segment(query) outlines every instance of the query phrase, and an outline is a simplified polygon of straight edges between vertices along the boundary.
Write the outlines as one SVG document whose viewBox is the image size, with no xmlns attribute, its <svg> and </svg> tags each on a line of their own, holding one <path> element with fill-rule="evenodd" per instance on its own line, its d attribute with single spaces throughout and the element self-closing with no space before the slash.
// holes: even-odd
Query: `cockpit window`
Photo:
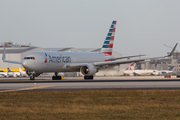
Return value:
<svg viewBox="0 0 180 120">
<path fill-rule="evenodd" d="M 24 59 L 30 59 L 35 60 L 35 57 L 24 57 Z"/>
</svg>

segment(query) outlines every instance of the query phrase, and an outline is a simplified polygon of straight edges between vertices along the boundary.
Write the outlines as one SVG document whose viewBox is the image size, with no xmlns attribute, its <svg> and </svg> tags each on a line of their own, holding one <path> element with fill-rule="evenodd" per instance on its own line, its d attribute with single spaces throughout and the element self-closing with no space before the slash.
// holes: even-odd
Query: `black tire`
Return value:
<svg viewBox="0 0 180 120">
<path fill-rule="evenodd" d="M 61 76 L 57 76 L 57 80 L 61 80 Z"/>
<path fill-rule="evenodd" d="M 84 80 L 86 80 L 89 79 L 87 80 L 92 79 L 93 81 L 93 76 L 84 76 Z"/>
<path fill-rule="evenodd" d="M 35 80 L 35 77 L 34 76 L 30 76 L 30 80 Z"/>
<path fill-rule="evenodd" d="M 56 80 L 56 76 L 52 76 L 52 80 Z"/>
<path fill-rule="evenodd" d="M 52 80 L 61 80 L 61 76 L 52 76 Z"/>
</svg>

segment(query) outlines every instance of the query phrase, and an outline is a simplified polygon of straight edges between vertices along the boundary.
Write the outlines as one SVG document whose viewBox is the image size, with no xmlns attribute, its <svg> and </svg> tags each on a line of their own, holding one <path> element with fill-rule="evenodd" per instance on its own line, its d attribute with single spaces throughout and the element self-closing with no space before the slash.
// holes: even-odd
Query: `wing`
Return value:
<svg viewBox="0 0 180 120">
<path fill-rule="evenodd" d="M 166 56 L 160 57 L 149 58 L 139 59 L 130 60 L 118 61 L 112 61 L 100 62 L 88 63 L 72 64 L 66 65 L 66 68 L 77 69 L 78 69 L 83 66 L 88 64 L 92 64 L 94 67 L 98 68 L 103 66 L 112 65 L 127 64 L 127 63 L 138 62 L 144 61 L 152 59 L 162 59 L 163 58 L 172 56 L 176 48 L 178 43 L 177 42 L 170 54 Z"/>
<path fill-rule="evenodd" d="M 129 60 L 119 61 L 115 61 L 101 62 L 97 62 L 92 65 L 99 67 L 97 66 L 111 65 L 125 64 L 135 62 L 139 62 L 148 60 L 153 59 L 161 59 L 166 57 L 157 57 L 155 58 L 151 58 L 139 59 Z"/>
<path fill-rule="evenodd" d="M 146 56 L 144 55 L 135 55 L 131 56 L 119 57 L 110 59 L 110 61 L 112 61 L 120 59 L 124 59 L 129 58 L 127 59 L 131 58 L 136 57 Z"/>
</svg>

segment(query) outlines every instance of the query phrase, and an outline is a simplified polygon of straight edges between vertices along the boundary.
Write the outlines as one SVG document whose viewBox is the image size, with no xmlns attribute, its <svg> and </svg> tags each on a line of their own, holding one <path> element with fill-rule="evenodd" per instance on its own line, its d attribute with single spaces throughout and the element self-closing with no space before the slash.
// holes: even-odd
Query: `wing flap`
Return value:
<svg viewBox="0 0 180 120">
<path fill-rule="evenodd" d="M 144 55 L 135 55 L 131 56 L 119 57 L 111 59 L 110 58 L 111 61 L 121 59 L 123 59 L 136 57 L 146 56 Z"/>
<path fill-rule="evenodd" d="M 164 57 L 156 57 L 158 58 L 153 58 L 139 59 L 130 60 L 120 61 L 113 61 L 101 62 L 97 62 L 92 65 L 96 66 L 101 66 L 108 65 L 112 65 L 125 64 L 135 62 L 139 62 L 151 59 L 155 59 L 166 58 Z"/>
</svg>

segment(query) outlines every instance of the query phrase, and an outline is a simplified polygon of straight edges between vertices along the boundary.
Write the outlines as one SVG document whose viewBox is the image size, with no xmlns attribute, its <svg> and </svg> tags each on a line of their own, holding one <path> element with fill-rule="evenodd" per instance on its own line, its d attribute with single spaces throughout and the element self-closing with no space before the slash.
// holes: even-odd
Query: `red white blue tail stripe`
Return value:
<svg viewBox="0 0 180 120">
<path fill-rule="evenodd" d="M 135 64 L 137 63 L 134 62 L 132 63 L 131 63 L 129 67 L 124 70 L 134 70 Z"/>
<path fill-rule="evenodd" d="M 107 56 L 111 56 L 112 54 L 113 45 L 115 33 L 116 25 L 117 21 L 113 21 L 111 25 L 108 33 L 105 40 L 101 50 L 100 52 L 104 53 L 106 57 Z"/>
</svg>

